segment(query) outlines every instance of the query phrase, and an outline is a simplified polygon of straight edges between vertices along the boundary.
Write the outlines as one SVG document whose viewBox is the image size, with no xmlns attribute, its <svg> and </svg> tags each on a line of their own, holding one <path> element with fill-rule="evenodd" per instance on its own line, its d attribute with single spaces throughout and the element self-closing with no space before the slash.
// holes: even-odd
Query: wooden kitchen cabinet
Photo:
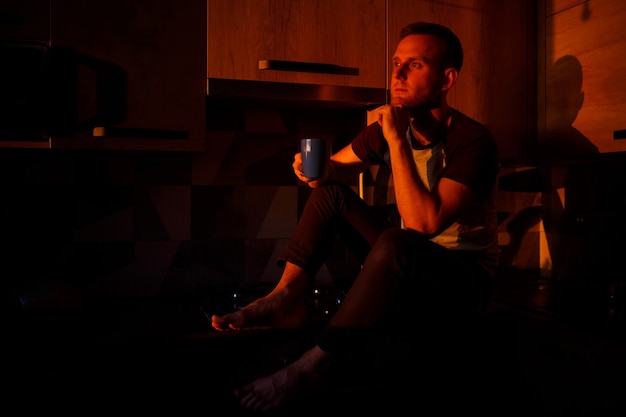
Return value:
<svg viewBox="0 0 626 417">
<path fill-rule="evenodd" d="M 75 71 L 72 77 L 63 77 L 68 86 L 67 96 L 75 96 L 75 114 L 75 130 L 51 134 L 50 147 L 57 148 L 153 150 L 203 150 L 205 143 L 206 71 L 206 2 L 202 0 L 189 0 L 182 2 L 175 0 L 100 0 L 96 1 L 70 0 L 52 0 L 50 31 L 52 48 L 61 52 L 57 54 L 71 72 Z"/>
<path fill-rule="evenodd" d="M 207 72 L 210 93 L 212 79 L 220 79 L 357 87 L 385 89 L 387 84 L 385 54 L 385 0 L 208 0 Z"/>
<path fill-rule="evenodd" d="M 49 39 L 49 0 L 3 0 L 0 4 L 0 40 L 9 40 L 35 42 L 47 42 Z"/>
<path fill-rule="evenodd" d="M 2 75 L 0 79 L 0 147 L 20 147 L 27 141 L 43 148 L 47 143 L 44 112 L 43 114 L 45 81 L 43 69 L 45 65 L 46 49 L 49 42 L 49 0 L 3 0 L 0 4 L 0 59 Z"/>
</svg>

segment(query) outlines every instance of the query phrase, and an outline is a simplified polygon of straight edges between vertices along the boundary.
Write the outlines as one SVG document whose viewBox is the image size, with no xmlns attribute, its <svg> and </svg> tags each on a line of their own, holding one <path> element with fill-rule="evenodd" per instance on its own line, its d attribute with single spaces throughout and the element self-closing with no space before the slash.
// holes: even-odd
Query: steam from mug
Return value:
<svg viewBox="0 0 626 417">
<path fill-rule="evenodd" d="M 303 138 L 301 142 L 302 168 L 304 176 L 311 179 L 322 178 L 327 174 L 331 152 L 331 143 L 325 139 L 315 138 Z"/>
</svg>

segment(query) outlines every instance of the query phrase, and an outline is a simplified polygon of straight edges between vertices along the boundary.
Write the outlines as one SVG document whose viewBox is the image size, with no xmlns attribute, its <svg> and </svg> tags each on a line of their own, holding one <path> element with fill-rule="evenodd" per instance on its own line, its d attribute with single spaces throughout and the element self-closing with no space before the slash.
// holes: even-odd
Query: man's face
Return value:
<svg viewBox="0 0 626 417">
<path fill-rule="evenodd" d="M 440 64 L 442 55 L 445 45 L 443 41 L 432 35 L 415 34 L 407 36 L 398 43 L 393 59 L 393 71 L 390 82 L 391 105 L 400 105 L 411 108 L 419 106 L 430 108 L 439 104 L 442 88 L 445 83 L 444 72 Z"/>
</svg>

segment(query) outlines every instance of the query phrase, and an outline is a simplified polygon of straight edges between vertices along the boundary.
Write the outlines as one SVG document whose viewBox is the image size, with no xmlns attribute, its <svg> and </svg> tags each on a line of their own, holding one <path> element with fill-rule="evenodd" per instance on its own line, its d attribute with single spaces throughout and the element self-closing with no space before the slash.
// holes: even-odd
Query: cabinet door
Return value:
<svg viewBox="0 0 626 417">
<path fill-rule="evenodd" d="M 206 2 L 202 0 L 179 1 L 175 0 L 98 0 L 94 1 L 72 0 L 51 0 L 51 42 L 53 51 L 64 51 L 60 56 L 76 62 L 76 75 L 68 81 L 71 86 L 69 94 L 76 94 L 76 131 L 71 134 L 53 135 L 51 147 L 169 150 L 202 150 L 205 142 L 206 68 Z M 65 67 L 72 67 L 72 62 L 66 63 Z"/>
<path fill-rule="evenodd" d="M 208 0 L 208 37 L 207 72 L 208 78 L 245 80 L 379 88 L 386 88 L 385 61 L 385 0 Z"/>
</svg>

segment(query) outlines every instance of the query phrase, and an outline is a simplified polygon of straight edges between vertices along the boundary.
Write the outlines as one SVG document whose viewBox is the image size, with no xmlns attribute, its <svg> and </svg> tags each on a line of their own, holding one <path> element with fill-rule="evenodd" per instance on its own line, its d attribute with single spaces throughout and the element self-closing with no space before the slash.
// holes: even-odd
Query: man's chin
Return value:
<svg viewBox="0 0 626 417">
<path fill-rule="evenodd" d="M 403 99 L 404 98 L 391 97 L 390 101 L 390 105 L 395 106 L 400 106 L 409 107 L 407 104 L 407 100 Z"/>
</svg>

